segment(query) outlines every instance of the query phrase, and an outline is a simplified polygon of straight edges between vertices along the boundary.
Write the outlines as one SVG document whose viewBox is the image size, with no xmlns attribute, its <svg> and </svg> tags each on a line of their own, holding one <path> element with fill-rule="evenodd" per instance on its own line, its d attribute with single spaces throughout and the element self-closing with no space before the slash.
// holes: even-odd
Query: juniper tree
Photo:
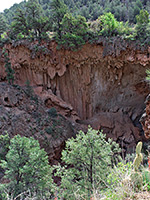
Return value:
<svg viewBox="0 0 150 200">
<path fill-rule="evenodd" d="M 5 20 L 3 16 L 1 14 L 0 16 L 0 38 L 2 34 L 2 33 L 6 31 L 7 29 L 7 25 Z"/>
<path fill-rule="evenodd" d="M 69 199 L 71 200 L 76 199 L 74 193 L 81 195 L 83 199 L 88 199 L 92 193 L 94 189 L 104 189 L 106 186 L 106 180 L 107 176 L 111 170 L 115 159 L 118 159 L 119 145 L 114 142 L 110 139 L 106 140 L 106 135 L 101 132 L 89 128 L 87 134 L 81 131 L 77 134 L 76 138 L 72 138 L 67 141 L 65 150 L 63 150 L 62 155 L 62 161 L 67 165 L 62 167 L 60 166 L 56 167 L 57 171 L 57 175 L 61 176 L 61 184 L 58 189 L 60 197 L 65 199 Z"/>
<path fill-rule="evenodd" d="M 67 13 L 68 9 L 66 5 L 65 5 L 63 0 L 52 0 L 51 5 L 51 12 L 53 21 L 54 31 L 56 31 L 58 35 L 58 38 L 61 39 L 61 26 L 62 28 L 61 22 L 65 14 Z"/>
<path fill-rule="evenodd" d="M 26 191 L 30 191 L 31 195 L 33 195 L 36 193 L 37 198 L 40 199 L 51 199 L 51 195 L 52 178 L 51 169 L 48 163 L 48 157 L 46 153 L 43 149 L 40 149 L 40 146 L 38 141 L 33 138 L 21 137 L 20 135 L 16 135 L 15 137 L 10 140 L 10 143 L 9 150 L 6 156 L 6 160 L 1 160 L 1 162 L 0 166 L 5 170 L 5 174 L 4 178 L 8 179 L 7 180 L 7 183 L 3 184 L 0 185 L 0 189 L 3 194 L 5 190 L 6 192 L 14 198 L 18 195 L 22 193 L 23 195 L 22 197 L 24 200 L 27 194 Z M 3 199 L 7 199 L 5 195 L 3 195 Z"/>
</svg>

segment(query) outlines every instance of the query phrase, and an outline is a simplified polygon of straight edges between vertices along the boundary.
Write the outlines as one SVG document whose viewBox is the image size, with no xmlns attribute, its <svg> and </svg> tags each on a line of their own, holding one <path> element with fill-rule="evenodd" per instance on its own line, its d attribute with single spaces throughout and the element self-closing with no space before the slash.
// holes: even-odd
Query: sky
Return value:
<svg viewBox="0 0 150 200">
<path fill-rule="evenodd" d="M 11 8 L 9 7 L 13 6 L 13 4 L 22 2 L 24 0 L 0 0 L 1 1 L 0 4 L 0 12 L 2 12 L 6 9 Z"/>
</svg>

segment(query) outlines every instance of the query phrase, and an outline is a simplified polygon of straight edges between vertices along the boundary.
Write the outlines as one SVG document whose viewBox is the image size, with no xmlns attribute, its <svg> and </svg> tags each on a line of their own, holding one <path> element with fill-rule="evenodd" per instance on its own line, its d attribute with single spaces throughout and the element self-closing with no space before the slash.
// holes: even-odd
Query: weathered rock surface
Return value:
<svg viewBox="0 0 150 200">
<path fill-rule="evenodd" d="M 25 85 L 27 79 L 34 88 L 35 93 L 39 95 L 44 100 L 46 108 L 55 107 L 64 116 L 75 122 L 76 121 L 85 124 L 90 124 L 94 127 L 100 129 L 101 127 L 108 136 L 113 137 L 116 141 L 120 141 L 125 148 L 133 145 L 143 137 L 142 129 L 139 120 L 143 112 L 145 98 L 149 93 L 149 87 L 145 80 L 146 75 L 145 70 L 150 67 L 149 49 L 142 51 L 137 50 L 127 47 L 125 51 L 121 51 L 117 57 L 109 55 L 104 57 L 103 52 L 104 48 L 101 44 L 95 45 L 87 44 L 77 51 L 61 50 L 57 50 L 55 42 L 38 44 L 38 42 L 30 43 L 23 41 L 18 43 L 6 45 L 5 47 L 9 54 L 13 69 L 15 70 L 15 83 L 19 85 Z M 1 58 L 0 79 L 3 81 L 6 77 L 3 58 Z"/>
<path fill-rule="evenodd" d="M 145 112 L 142 116 L 140 120 L 141 124 L 142 124 L 145 135 L 146 138 L 149 139 L 150 139 L 150 95 L 149 94 L 147 98 L 146 99 L 146 100 L 145 104 L 146 102 L 146 107 Z"/>
<path fill-rule="evenodd" d="M 16 87 L 11 86 L 6 83 L 0 83 L 0 130 L 1 134 L 7 131 L 11 138 L 12 137 L 17 134 L 28 137 L 33 137 L 39 140 L 41 147 L 47 151 L 49 158 L 50 163 L 56 163 L 60 158 L 61 152 L 64 147 L 66 139 L 67 139 L 75 135 L 76 130 L 72 123 L 67 120 L 62 116 L 56 113 L 55 110 L 52 111 L 45 106 L 43 101 L 32 93 L 33 94 L 28 94 L 28 88 Z"/>
</svg>

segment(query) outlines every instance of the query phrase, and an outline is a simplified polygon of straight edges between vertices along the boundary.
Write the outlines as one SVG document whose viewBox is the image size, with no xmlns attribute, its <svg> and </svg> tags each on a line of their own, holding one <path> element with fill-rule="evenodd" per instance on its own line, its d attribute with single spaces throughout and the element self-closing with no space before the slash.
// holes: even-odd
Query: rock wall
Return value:
<svg viewBox="0 0 150 200">
<path fill-rule="evenodd" d="M 145 134 L 145 137 L 148 139 L 150 139 L 150 95 L 148 95 L 145 102 L 146 106 L 145 112 L 142 116 L 140 120 L 141 123 Z"/>
<path fill-rule="evenodd" d="M 103 56 L 104 47 L 100 44 L 95 45 L 87 44 L 77 51 L 61 50 L 57 50 L 57 46 L 55 42 L 47 43 L 49 44 L 41 43 L 39 46 L 36 42 L 28 44 L 25 40 L 17 44 L 10 44 L 5 46 L 6 50 L 8 51 L 12 66 L 15 71 L 15 83 L 23 86 L 28 79 L 30 83 L 34 88 L 35 92 L 43 98 L 47 107 L 56 107 L 65 116 L 82 124 L 90 124 L 95 128 L 100 129 L 102 128 L 106 133 L 117 141 L 121 142 L 123 146 L 133 146 L 136 142 L 142 138 L 142 129 L 139 120 L 143 112 L 144 106 L 144 101 L 149 92 L 149 86 L 145 80 L 146 75 L 145 70 L 150 67 L 150 59 L 149 55 L 150 49 L 143 52 L 128 48 L 124 51 L 121 52 L 119 56 Z M 2 81 L 6 77 L 3 58 L 1 58 L 0 77 Z"/>
</svg>

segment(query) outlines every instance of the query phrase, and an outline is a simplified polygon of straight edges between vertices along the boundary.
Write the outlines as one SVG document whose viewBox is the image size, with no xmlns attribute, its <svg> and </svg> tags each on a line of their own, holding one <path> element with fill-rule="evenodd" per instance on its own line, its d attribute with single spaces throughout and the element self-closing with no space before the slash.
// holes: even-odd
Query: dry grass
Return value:
<svg viewBox="0 0 150 200">
<path fill-rule="evenodd" d="M 134 198 L 130 199 L 132 198 L 127 198 L 124 200 L 150 200 L 150 192 L 144 191 L 146 192 L 143 192 L 135 193 Z"/>
</svg>

